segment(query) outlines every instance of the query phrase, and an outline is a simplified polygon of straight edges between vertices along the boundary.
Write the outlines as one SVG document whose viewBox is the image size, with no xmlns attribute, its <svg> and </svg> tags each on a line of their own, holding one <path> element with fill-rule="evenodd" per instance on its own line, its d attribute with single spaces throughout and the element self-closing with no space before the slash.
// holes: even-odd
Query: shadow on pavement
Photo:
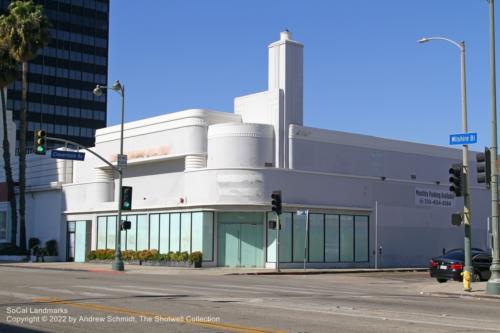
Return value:
<svg viewBox="0 0 500 333">
<path fill-rule="evenodd" d="M 2 323 L 0 323 L 0 333 L 45 333 L 49 331 L 44 331 L 36 329 L 28 328 L 24 327 L 20 327 Z"/>
</svg>

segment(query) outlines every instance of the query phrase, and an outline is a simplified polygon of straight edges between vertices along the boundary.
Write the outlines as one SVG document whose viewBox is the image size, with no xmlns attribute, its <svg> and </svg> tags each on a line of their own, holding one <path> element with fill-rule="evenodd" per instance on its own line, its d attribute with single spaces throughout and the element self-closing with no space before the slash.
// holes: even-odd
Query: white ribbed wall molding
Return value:
<svg viewBox="0 0 500 333">
<path fill-rule="evenodd" d="M 187 171 L 197 169 L 206 168 L 207 166 L 207 156 L 203 154 L 199 154 L 195 155 L 189 155 L 185 157 L 185 170 Z"/>
</svg>

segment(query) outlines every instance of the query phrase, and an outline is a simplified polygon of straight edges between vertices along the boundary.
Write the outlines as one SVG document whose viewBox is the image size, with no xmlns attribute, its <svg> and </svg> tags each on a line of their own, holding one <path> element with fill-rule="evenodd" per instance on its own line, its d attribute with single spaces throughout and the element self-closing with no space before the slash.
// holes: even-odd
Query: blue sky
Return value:
<svg viewBox="0 0 500 333">
<path fill-rule="evenodd" d="M 113 0 L 110 9 L 109 81 L 119 79 L 126 87 L 126 122 L 192 108 L 206 108 L 233 113 L 234 97 L 267 90 L 267 45 L 279 39 L 279 32 L 288 27 L 294 39 L 304 44 L 304 125 L 416 142 L 448 146 L 449 134 L 461 132 L 460 86 L 460 57 L 458 48 L 441 41 L 418 45 L 417 40 L 424 36 L 443 36 L 466 43 L 467 82 L 469 131 L 478 133 L 478 144 L 471 146 L 477 151 L 490 144 L 489 50 L 488 5 L 487 0 L 356 0 L 161 0 L 121 1 Z M 108 125 L 119 124 L 120 97 L 113 93 L 108 100 Z"/>
</svg>

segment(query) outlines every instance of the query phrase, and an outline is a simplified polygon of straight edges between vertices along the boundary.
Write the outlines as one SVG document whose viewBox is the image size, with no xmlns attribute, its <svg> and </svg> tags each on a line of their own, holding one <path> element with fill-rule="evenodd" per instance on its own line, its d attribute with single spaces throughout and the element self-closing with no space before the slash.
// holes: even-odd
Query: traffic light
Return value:
<svg viewBox="0 0 500 333">
<path fill-rule="evenodd" d="M 34 153 L 40 155 L 45 155 L 46 153 L 46 134 L 45 130 L 35 130 L 34 147 Z"/>
<path fill-rule="evenodd" d="M 477 182 L 480 183 L 485 183 L 488 187 L 491 181 L 491 153 L 489 149 L 490 148 L 485 148 L 485 149 L 484 153 L 477 153 L 476 155 L 477 169 Z"/>
<path fill-rule="evenodd" d="M 277 221 L 273 220 L 271 220 L 267 223 L 269 224 L 269 229 L 272 230 L 276 230 L 277 225 Z"/>
<path fill-rule="evenodd" d="M 451 184 L 450 189 L 450 191 L 455 193 L 456 197 L 458 197 L 462 196 L 462 185 L 463 173 L 462 168 L 463 170 L 463 165 L 461 164 L 453 164 L 449 171 L 450 176 L 449 180 Z"/>
<path fill-rule="evenodd" d="M 272 206 L 272 211 L 276 213 L 277 215 L 281 215 L 282 211 L 281 195 L 281 191 L 273 191 L 271 196 L 272 200 L 271 202 Z"/>
<path fill-rule="evenodd" d="M 122 190 L 121 197 L 121 209 L 124 210 L 131 210 L 132 208 L 132 187 L 128 186 L 122 186 L 121 192 Z"/>
<path fill-rule="evenodd" d="M 130 230 L 131 228 L 131 221 L 122 221 L 120 225 L 120 230 Z"/>
<path fill-rule="evenodd" d="M 451 221 L 452 225 L 459 226 L 462 224 L 462 219 L 463 221 L 462 214 L 460 213 L 455 213 L 453 214 L 452 215 L 452 219 Z"/>
</svg>

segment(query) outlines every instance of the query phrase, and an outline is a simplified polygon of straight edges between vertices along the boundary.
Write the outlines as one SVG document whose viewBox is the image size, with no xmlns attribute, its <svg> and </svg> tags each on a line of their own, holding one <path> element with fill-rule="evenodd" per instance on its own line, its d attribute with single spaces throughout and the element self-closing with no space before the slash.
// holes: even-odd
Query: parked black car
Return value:
<svg viewBox="0 0 500 333">
<path fill-rule="evenodd" d="M 430 276 L 436 278 L 440 284 L 449 280 L 462 281 L 462 273 L 464 266 L 464 249 L 455 249 L 447 252 L 441 256 L 432 258 L 430 262 Z M 472 281 L 484 281 L 490 279 L 491 273 L 489 269 L 492 261 L 491 253 L 481 249 L 473 248 L 471 252 L 472 258 L 472 265 L 474 270 L 473 272 Z"/>
</svg>

